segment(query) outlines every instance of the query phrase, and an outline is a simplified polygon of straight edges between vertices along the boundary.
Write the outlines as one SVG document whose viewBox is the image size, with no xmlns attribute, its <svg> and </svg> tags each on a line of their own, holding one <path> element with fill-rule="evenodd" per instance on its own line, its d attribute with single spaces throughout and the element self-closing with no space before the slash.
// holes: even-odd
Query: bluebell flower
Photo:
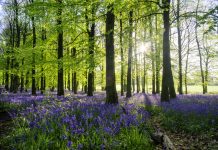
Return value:
<svg viewBox="0 0 218 150">
<path fill-rule="evenodd" d="M 72 145 L 72 141 L 68 141 L 67 146 L 69 149 Z"/>
</svg>

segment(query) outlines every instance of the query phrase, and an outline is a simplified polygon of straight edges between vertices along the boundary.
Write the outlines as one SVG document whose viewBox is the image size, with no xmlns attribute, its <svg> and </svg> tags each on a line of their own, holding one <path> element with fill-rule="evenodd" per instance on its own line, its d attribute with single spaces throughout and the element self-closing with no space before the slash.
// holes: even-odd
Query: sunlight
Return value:
<svg viewBox="0 0 218 150">
<path fill-rule="evenodd" d="M 150 42 L 144 42 L 146 43 L 142 42 L 139 47 L 138 49 L 138 53 L 144 53 L 144 52 L 149 50 L 150 46 Z"/>
</svg>

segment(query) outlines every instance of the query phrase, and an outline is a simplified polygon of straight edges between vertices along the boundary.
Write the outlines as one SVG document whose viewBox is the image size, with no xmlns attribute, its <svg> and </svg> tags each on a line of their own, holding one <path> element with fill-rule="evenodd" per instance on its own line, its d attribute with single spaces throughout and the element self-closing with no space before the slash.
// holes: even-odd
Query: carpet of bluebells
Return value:
<svg viewBox="0 0 218 150">
<path fill-rule="evenodd" d="M 178 95 L 177 98 L 170 101 L 161 103 L 159 95 L 149 95 L 137 94 L 130 100 L 134 103 L 129 103 L 120 96 L 119 105 L 105 104 L 105 93 L 101 94 L 98 94 L 93 97 L 88 97 L 82 94 L 75 95 L 71 95 L 64 97 L 58 97 L 53 94 L 33 96 L 29 94 L 5 94 L 0 97 L 1 103 L 10 103 L 16 106 L 10 112 L 13 119 L 14 129 L 11 134 L 2 140 L 7 149 L 146 149 L 154 149 L 154 146 L 149 136 L 151 131 L 147 123 L 151 117 L 154 110 L 148 109 L 149 106 L 155 106 L 155 110 L 158 117 L 162 117 L 162 123 L 165 128 L 177 132 L 182 131 L 193 134 L 205 133 L 209 135 L 212 135 L 218 131 L 218 95 L 208 96 L 210 95 Z"/>
<path fill-rule="evenodd" d="M 135 147 L 143 149 L 143 148 L 152 149 L 153 146 L 150 141 L 148 132 L 145 125 L 150 115 L 144 108 L 131 104 L 118 105 L 106 104 L 102 101 L 97 100 L 89 97 L 85 97 L 74 99 L 71 97 L 64 97 L 46 96 L 48 97 L 39 96 L 35 97 L 26 95 L 15 97 L 7 95 L 8 101 L 21 104 L 28 103 L 25 108 L 19 112 L 15 111 L 12 115 L 14 119 L 15 129 L 10 139 L 10 148 L 21 149 L 96 149 L 134 149 Z"/>
<path fill-rule="evenodd" d="M 217 135 L 218 127 L 218 95 L 178 95 L 177 98 L 173 99 L 169 102 L 160 102 L 160 98 L 157 94 L 156 96 L 152 96 L 151 98 L 146 100 L 146 104 L 148 105 L 152 105 L 161 106 L 157 108 L 161 108 L 161 113 L 157 113 L 158 117 L 162 117 L 161 120 L 162 120 L 162 124 L 166 129 L 171 130 L 175 132 L 185 132 L 189 134 L 195 135 L 206 134 L 210 137 L 212 135 L 214 139 L 218 139 L 218 133 Z M 218 147 L 218 142 L 217 145 Z"/>
</svg>

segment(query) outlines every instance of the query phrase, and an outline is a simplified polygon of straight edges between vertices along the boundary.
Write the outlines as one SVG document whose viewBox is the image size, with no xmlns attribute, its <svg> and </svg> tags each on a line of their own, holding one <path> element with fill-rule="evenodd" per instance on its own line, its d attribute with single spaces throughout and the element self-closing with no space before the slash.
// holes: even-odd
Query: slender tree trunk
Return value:
<svg viewBox="0 0 218 150">
<path fill-rule="evenodd" d="M 146 82 L 145 84 L 146 80 L 146 61 L 145 57 L 146 59 L 146 55 L 144 52 L 143 61 L 143 67 L 144 65 L 143 70 L 144 68 L 143 72 L 143 76 L 142 89 L 142 93 L 145 93 L 145 86 Z"/>
<path fill-rule="evenodd" d="M 111 4 L 107 7 L 106 22 L 106 103 L 118 103 L 118 98 L 116 89 L 115 72 L 114 52 L 114 28 L 115 16 L 113 10 L 113 4 Z"/>
<path fill-rule="evenodd" d="M 204 92 L 207 93 L 208 91 L 207 87 L 208 85 L 208 75 L 209 71 L 208 73 L 209 59 L 210 57 L 209 50 L 208 46 L 204 44 L 207 44 L 207 36 L 205 33 L 203 36 L 203 46 L 206 52 L 205 58 L 206 56 L 205 61 L 205 77 Z"/>
<path fill-rule="evenodd" d="M 74 94 L 77 94 L 77 74 L 76 74 L 75 68 L 73 70 L 72 80 L 74 81 L 72 83 L 74 84 L 72 86 L 74 87 L 72 89 L 74 93 Z M 75 62 L 76 59 L 76 48 L 75 47 L 73 48 L 72 57 L 73 57 L 74 61 Z M 75 67 L 75 66 L 74 66 Z"/>
<path fill-rule="evenodd" d="M 86 17 L 86 22 L 87 30 L 89 38 L 89 61 L 88 78 L 88 88 L 87 95 L 89 96 L 93 96 L 94 86 L 93 88 L 94 82 L 93 82 L 94 80 L 94 53 L 95 37 L 94 39 L 95 35 L 95 23 L 93 20 L 91 24 L 91 28 L 89 31 L 89 22 L 87 14 L 85 17 Z M 95 13 L 94 6 L 92 6 L 92 19 L 94 19 Z"/>
<path fill-rule="evenodd" d="M 63 35 L 62 18 L 62 0 L 57 0 L 57 3 L 59 7 L 58 6 L 57 19 L 58 35 L 58 82 L 57 95 L 59 96 L 64 95 L 64 79 L 63 75 L 64 77 L 63 68 L 63 59 L 62 61 L 63 57 Z"/>
<path fill-rule="evenodd" d="M 181 37 L 180 24 L 180 0 L 177 0 L 177 24 L 178 40 L 178 48 L 179 64 L 179 94 L 183 94 L 183 86 L 182 82 L 183 84 L 182 75 L 182 45 L 181 41 L 182 41 Z"/>
<path fill-rule="evenodd" d="M 35 71 L 35 53 L 36 39 L 36 35 L 35 24 L 34 17 L 30 18 L 32 19 L 32 26 L 33 30 L 32 28 L 33 39 L 33 43 L 32 47 L 33 45 L 32 52 L 32 95 L 36 95 L 36 86 Z"/>
<path fill-rule="evenodd" d="M 170 42 L 169 38 L 170 26 L 170 20 L 169 16 L 170 8 L 170 0 L 164 0 L 163 3 L 164 1 L 163 6 L 164 4 L 165 8 L 163 12 L 164 29 L 163 40 L 163 65 L 162 82 L 162 88 L 161 97 L 161 101 L 169 101 L 170 98 L 175 98 L 176 96 L 174 85 L 173 77 L 171 67 L 170 49 Z"/>
<path fill-rule="evenodd" d="M 105 87 L 104 80 L 105 80 L 104 73 L 104 62 L 102 62 L 101 71 L 101 90 L 104 91 L 105 91 Z"/>
<path fill-rule="evenodd" d="M 70 81 L 70 75 L 72 74 L 70 73 L 71 72 L 71 69 L 68 70 L 68 72 L 67 72 L 67 88 L 69 92 L 71 87 L 70 87 L 70 83 L 71 81 Z M 71 54 L 70 55 L 69 48 L 67 48 L 67 54 L 70 58 Z M 70 67 L 71 68 L 71 67 Z"/>
<path fill-rule="evenodd" d="M 132 30 L 133 24 L 132 26 L 133 22 L 133 17 L 132 19 L 133 15 L 133 11 L 130 11 L 129 14 L 129 28 L 130 26 L 129 35 L 129 43 L 128 58 L 128 64 L 127 79 L 127 90 L 126 97 L 130 97 L 132 96 L 131 89 L 131 82 L 132 78 L 131 80 L 132 76 L 131 78 L 132 64 L 132 32 L 133 28 Z"/>
<path fill-rule="evenodd" d="M 18 20 L 18 10 L 19 12 L 18 8 L 19 8 L 17 0 L 14 0 L 15 13 L 15 17 L 16 31 L 16 36 L 15 47 L 18 48 L 20 47 L 20 28 Z M 16 93 L 17 93 L 19 85 L 19 75 L 18 77 L 19 63 L 18 63 L 16 58 L 14 55 L 13 65 L 15 72 L 15 74 L 14 74 L 12 82 L 13 82 L 13 92 Z"/>
<path fill-rule="evenodd" d="M 124 63 L 123 48 L 123 31 L 122 20 L 121 18 L 120 20 L 120 48 L 121 62 L 121 96 L 125 95 L 124 94 L 124 86 L 123 88 L 124 84 L 123 82 L 124 78 Z M 120 17 L 122 18 L 122 14 L 120 11 Z"/>
<path fill-rule="evenodd" d="M 208 72 L 209 74 L 208 70 L 209 60 L 210 59 L 206 58 L 205 67 L 205 81 L 204 92 L 207 93 L 208 91 L 208 87 L 207 89 L 208 83 Z"/>
<path fill-rule="evenodd" d="M 67 88 L 70 92 L 70 69 L 68 72 L 68 78 L 67 76 L 68 79 L 67 84 Z"/>
<path fill-rule="evenodd" d="M 196 18 L 195 33 L 195 37 L 197 45 L 199 55 L 200 61 L 200 66 L 201 76 L 202 84 L 203 94 L 205 94 L 205 76 L 204 75 L 202 57 L 200 45 L 198 37 L 198 28 L 197 19 L 198 13 L 197 15 L 199 4 L 199 0 L 198 0 L 196 12 Z"/>
<path fill-rule="evenodd" d="M 85 74 L 84 72 L 86 81 L 84 87 L 84 91 L 86 94 L 88 90 L 87 83 L 87 71 L 85 71 Z"/>
<path fill-rule="evenodd" d="M 24 89 L 24 76 L 23 71 L 24 67 L 23 69 L 24 63 L 24 57 L 22 60 L 22 64 L 21 77 L 21 83 L 20 92 L 22 93 Z"/>
<path fill-rule="evenodd" d="M 21 77 L 21 85 L 20 92 L 22 93 L 24 89 L 24 75 L 23 71 L 24 61 L 24 57 L 22 60 L 22 64 Z M 24 27 L 23 40 L 23 44 L 24 46 L 26 42 L 26 38 L 27 28 L 26 30 L 27 26 L 27 24 L 26 21 Z"/>
<path fill-rule="evenodd" d="M 10 32 L 10 43 L 12 56 L 11 61 L 10 67 L 12 71 L 11 70 L 10 79 L 10 92 L 13 92 L 14 88 L 14 70 L 13 72 L 15 58 L 14 51 L 14 45 L 15 41 L 14 43 L 15 35 L 14 26 L 12 22 L 9 22 L 10 30 L 11 34 Z"/>
<path fill-rule="evenodd" d="M 133 63 L 132 68 L 132 91 L 134 94 L 135 90 L 135 65 Z"/>
<path fill-rule="evenodd" d="M 10 60 L 9 56 L 7 56 L 6 61 L 6 66 L 5 79 L 5 87 L 6 91 L 9 91 L 9 72 Z M 8 50 L 6 51 L 7 55 L 9 55 L 9 51 Z"/>
<path fill-rule="evenodd" d="M 160 91 L 160 40 L 158 35 L 160 35 L 158 32 L 158 19 L 156 14 L 155 18 L 156 30 L 156 40 L 155 44 L 156 54 L 156 60 L 155 58 L 156 62 L 156 81 L 155 79 L 156 83 L 156 93 L 158 93 L 159 95 Z"/>
<path fill-rule="evenodd" d="M 74 81 L 74 71 L 72 71 L 72 77 L 71 75 L 72 79 L 72 92 L 74 92 L 74 84 L 75 86 Z"/>
<path fill-rule="evenodd" d="M 188 32 L 188 41 L 187 50 L 186 59 L 185 72 L 185 79 L 184 77 L 185 83 L 185 93 L 188 94 L 187 80 L 188 67 L 189 59 L 190 45 L 190 33 L 189 28 L 187 28 Z"/>
<path fill-rule="evenodd" d="M 152 67 L 152 94 L 153 94 L 157 93 L 155 91 L 155 56 L 154 58 L 155 54 L 154 56 L 155 52 L 154 54 L 153 40 L 153 36 L 152 21 L 152 17 L 149 17 L 150 25 L 150 31 L 151 45 L 151 53 Z"/>
<path fill-rule="evenodd" d="M 137 54 L 138 56 L 137 51 L 137 22 L 135 22 L 135 67 L 136 75 L 135 73 L 136 77 L 136 92 L 139 93 L 140 91 L 140 79 L 139 72 L 140 74 L 138 63 L 138 59 Z"/>
<path fill-rule="evenodd" d="M 41 94 L 43 94 L 45 90 L 45 88 L 44 81 L 45 83 L 44 79 L 45 81 L 45 76 L 43 64 L 41 66 L 41 82 L 40 86 L 41 84 L 40 91 L 41 89 Z M 44 42 L 46 39 L 46 32 L 45 28 L 42 28 L 42 41 Z M 41 59 L 43 63 L 44 60 L 44 50 L 41 50 Z"/>
</svg>

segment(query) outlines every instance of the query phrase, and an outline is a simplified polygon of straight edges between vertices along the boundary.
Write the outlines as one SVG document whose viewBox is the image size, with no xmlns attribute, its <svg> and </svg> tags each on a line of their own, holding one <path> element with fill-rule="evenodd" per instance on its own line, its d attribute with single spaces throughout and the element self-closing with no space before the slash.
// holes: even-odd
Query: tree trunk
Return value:
<svg viewBox="0 0 218 150">
<path fill-rule="evenodd" d="M 64 74 L 63 71 L 63 59 L 62 61 L 63 57 L 63 35 L 62 18 L 62 0 L 57 0 L 58 5 L 59 7 L 58 6 L 57 19 L 58 35 L 58 82 L 57 95 L 59 96 L 64 95 L 64 83 L 63 79 L 64 81 L 63 74 Z"/>
<path fill-rule="evenodd" d="M 180 0 L 177 0 L 177 24 L 178 40 L 178 48 L 179 64 L 179 94 L 183 94 L 183 86 L 182 82 L 183 84 L 182 77 L 182 45 L 181 41 L 182 41 L 181 37 L 180 24 Z"/>
<path fill-rule="evenodd" d="M 8 55 L 6 59 L 6 66 L 5 79 L 5 87 L 6 91 L 9 91 L 9 71 L 10 59 Z M 7 50 L 7 52 L 7 56 L 9 53 Z"/>
<path fill-rule="evenodd" d="M 205 61 L 205 77 L 204 92 L 207 93 L 208 91 L 207 87 L 208 85 L 208 77 L 209 71 L 208 73 L 209 65 L 209 57 L 210 59 L 209 49 L 207 45 L 207 36 L 205 33 L 203 36 L 203 46 L 206 52 L 205 58 L 206 56 Z"/>
<path fill-rule="evenodd" d="M 23 37 L 23 47 L 26 43 L 26 39 L 27 29 L 26 16 L 25 18 L 24 28 Z M 20 92 L 22 93 L 24 89 L 24 77 L 23 68 L 21 71 L 21 85 Z M 22 68 L 24 65 L 24 57 L 22 60 Z"/>
<path fill-rule="evenodd" d="M 70 92 L 70 69 L 68 72 L 68 78 L 67 76 L 68 79 L 67 84 L 67 88 Z"/>
<path fill-rule="evenodd" d="M 131 76 L 132 66 L 131 68 L 132 64 L 132 29 L 133 31 L 132 27 L 133 21 L 132 15 L 133 17 L 133 11 L 130 11 L 129 14 L 129 28 L 130 26 L 129 35 L 129 43 L 128 58 L 128 64 L 127 79 L 127 91 L 126 96 L 127 98 L 132 96 L 131 91 L 131 82 L 132 78 Z"/>
<path fill-rule="evenodd" d="M 120 12 L 120 18 L 121 16 L 120 23 L 120 48 L 121 62 L 121 96 L 125 95 L 124 94 L 124 86 L 123 88 L 124 84 L 123 82 L 124 78 L 124 63 L 123 48 L 123 33 L 122 18 L 122 12 Z"/>
<path fill-rule="evenodd" d="M 135 69 L 136 73 L 136 92 L 139 93 L 140 91 L 140 78 L 139 74 L 140 70 L 139 72 L 138 59 L 138 58 L 137 54 L 138 56 L 137 51 L 137 20 L 135 23 L 135 67 L 136 71 Z"/>
<path fill-rule="evenodd" d="M 45 81 L 43 80 L 45 80 L 45 76 L 43 64 L 41 66 L 41 82 L 40 86 L 41 84 L 40 91 L 41 89 L 41 93 L 42 95 L 45 91 L 45 84 L 44 86 Z M 46 31 L 44 27 L 42 30 L 42 41 L 44 42 L 46 39 Z M 41 50 L 41 59 L 43 63 L 44 60 L 44 50 Z"/>
<path fill-rule="evenodd" d="M 24 89 L 24 76 L 23 71 L 24 67 L 23 69 L 24 63 L 24 57 L 22 60 L 22 64 L 21 77 L 21 83 L 20 92 L 22 93 Z"/>
<path fill-rule="evenodd" d="M 164 1 L 163 5 L 165 6 L 163 13 L 164 28 L 163 41 L 163 65 L 162 82 L 162 88 L 161 97 L 161 101 L 169 101 L 170 98 L 175 98 L 176 96 L 174 85 L 173 77 L 171 67 L 170 49 L 169 30 L 170 32 L 170 20 L 169 16 L 170 8 L 170 0 L 164 0 L 163 3 Z"/>
<path fill-rule="evenodd" d="M 88 78 L 88 88 L 87 95 L 89 96 L 93 96 L 94 86 L 93 88 L 94 82 L 93 82 L 94 80 L 94 52 L 95 40 L 94 35 L 95 37 L 95 23 L 93 20 L 91 24 L 91 28 L 89 31 L 89 22 L 87 14 L 85 17 L 86 17 L 86 22 L 87 30 L 89 38 L 89 61 Z M 94 8 L 95 9 L 93 5 L 92 8 L 92 21 L 94 18 L 95 12 Z"/>
<path fill-rule="evenodd" d="M 187 45 L 188 43 L 187 48 L 186 58 L 185 73 L 184 81 L 185 83 L 185 93 L 188 94 L 187 79 L 188 68 L 189 58 L 190 44 L 190 33 L 189 28 L 187 28 L 188 31 L 188 41 Z M 188 27 L 188 25 L 186 22 L 186 26 Z"/>
<path fill-rule="evenodd" d="M 14 74 L 13 70 L 14 66 L 14 58 L 15 60 L 14 56 L 15 58 L 14 53 L 14 49 L 13 51 L 14 47 L 14 41 L 15 37 L 15 33 L 14 29 L 15 31 L 13 23 L 9 22 L 10 30 L 11 34 L 10 32 L 10 41 L 11 51 L 12 55 L 11 62 L 10 66 L 12 71 L 11 70 L 10 79 L 10 92 L 13 92 L 14 88 Z"/>
<path fill-rule="evenodd" d="M 152 67 L 152 94 L 153 94 L 157 93 L 155 91 L 155 56 L 154 58 L 155 54 L 154 56 L 155 52 L 154 54 L 153 40 L 153 36 L 152 21 L 152 17 L 149 17 L 150 25 L 150 33 L 151 47 L 151 53 Z"/>
<path fill-rule="evenodd" d="M 197 19 L 198 13 L 197 15 L 199 4 L 199 0 L 198 0 L 196 12 L 196 18 L 195 33 L 195 37 L 197 45 L 199 55 L 200 59 L 200 64 L 201 78 L 202 82 L 201 80 L 202 84 L 203 94 L 205 94 L 205 76 L 204 75 L 202 57 L 200 45 L 198 37 L 198 28 Z"/>
<path fill-rule="evenodd" d="M 143 69 L 143 75 L 142 88 L 142 93 L 145 93 L 145 86 L 146 82 L 145 84 L 146 80 L 146 58 L 145 60 L 146 56 L 145 51 L 144 53 L 143 60 L 143 64 L 144 68 L 143 66 L 144 71 Z"/>
<path fill-rule="evenodd" d="M 109 4 L 111 5 L 107 6 L 106 23 L 106 103 L 118 103 L 118 98 L 116 89 L 115 72 L 114 52 L 114 26 L 115 18 L 113 10 L 113 4 Z"/>
<path fill-rule="evenodd" d="M 158 33 L 158 20 L 157 15 L 155 16 L 156 20 L 156 41 L 155 43 L 156 47 L 155 45 L 156 49 L 156 81 L 155 79 L 156 83 L 156 93 L 158 93 L 159 95 L 160 91 L 160 60 L 161 62 L 160 57 L 160 40 L 158 39 L 159 37 L 157 36 L 161 34 Z"/>
<path fill-rule="evenodd" d="M 13 55 L 14 54 L 12 58 L 12 69 L 13 67 L 15 72 L 12 74 L 11 83 L 12 87 L 11 85 L 11 92 L 17 93 L 19 85 L 19 78 L 18 74 L 19 64 L 16 59 L 15 54 L 16 56 L 16 52 L 13 51 Z M 20 47 L 20 28 L 18 20 L 18 10 L 19 12 L 18 8 L 19 8 L 17 0 L 14 0 L 15 15 L 14 22 L 15 20 L 16 30 L 16 39 L 15 36 L 14 31 L 13 32 L 13 40 L 14 42 L 14 38 L 15 38 L 15 47 L 18 48 Z"/>
<path fill-rule="evenodd" d="M 84 75 L 85 73 L 85 80 L 86 78 L 84 87 L 84 91 L 86 94 L 88 90 L 87 87 L 88 89 L 87 84 L 87 80 L 88 82 L 87 77 L 87 71 L 85 71 Z"/>
<path fill-rule="evenodd" d="M 74 81 L 72 83 L 73 85 L 72 86 L 73 88 L 72 88 L 72 91 L 74 92 L 74 94 L 77 94 L 77 74 L 76 74 L 75 68 L 73 70 L 72 80 Z M 74 61 L 75 62 L 76 59 L 76 48 L 74 47 L 72 52 L 72 57 L 73 57 Z M 74 66 L 75 67 L 75 66 Z"/>
<path fill-rule="evenodd" d="M 105 91 L 105 87 L 104 80 L 105 80 L 104 73 L 104 62 L 102 62 L 101 69 L 101 90 L 104 91 Z"/>
<path fill-rule="evenodd" d="M 33 38 L 33 43 L 32 47 L 33 45 L 32 52 L 32 95 L 36 95 L 36 87 L 35 72 L 35 53 L 36 39 L 36 35 L 35 24 L 34 17 L 30 18 L 32 19 L 32 26 L 33 30 L 32 28 Z"/>
</svg>

